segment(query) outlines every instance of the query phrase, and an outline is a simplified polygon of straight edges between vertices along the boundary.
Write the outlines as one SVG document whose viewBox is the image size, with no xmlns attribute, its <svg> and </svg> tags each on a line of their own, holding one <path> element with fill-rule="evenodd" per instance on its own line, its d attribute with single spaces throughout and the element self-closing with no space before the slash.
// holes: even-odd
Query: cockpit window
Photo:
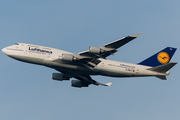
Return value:
<svg viewBox="0 0 180 120">
<path fill-rule="evenodd" d="M 19 45 L 19 43 L 15 43 L 15 45 Z"/>
</svg>

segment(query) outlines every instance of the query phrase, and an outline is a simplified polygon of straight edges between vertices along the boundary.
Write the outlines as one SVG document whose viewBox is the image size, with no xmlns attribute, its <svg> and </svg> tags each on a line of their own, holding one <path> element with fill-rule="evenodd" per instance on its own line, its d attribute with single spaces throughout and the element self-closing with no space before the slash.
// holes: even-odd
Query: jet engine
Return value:
<svg viewBox="0 0 180 120">
<path fill-rule="evenodd" d="M 89 48 L 89 52 L 95 54 L 99 54 L 105 52 L 105 50 L 101 49 L 102 48 L 90 46 Z"/>
<path fill-rule="evenodd" d="M 78 87 L 79 88 L 84 87 L 88 87 L 88 84 L 86 84 L 79 80 L 72 80 L 71 82 L 71 86 L 74 87 Z"/>
<path fill-rule="evenodd" d="M 77 59 L 77 58 L 70 54 L 63 54 L 62 56 L 62 60 L 71 62 L 79 59 Z"/>
<path fill-rule="evenodd" d="M 70 78 L 61 73 L 53 73 L 52 75 L 52 79 L 55 80 L 61 81 L 64 80 L 69 80 Z"/>
</svg>

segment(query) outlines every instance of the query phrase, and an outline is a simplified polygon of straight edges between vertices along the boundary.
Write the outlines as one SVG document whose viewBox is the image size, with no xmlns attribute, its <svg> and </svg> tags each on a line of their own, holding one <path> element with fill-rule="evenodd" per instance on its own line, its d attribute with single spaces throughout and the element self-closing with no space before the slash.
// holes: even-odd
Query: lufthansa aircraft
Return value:
<svg viewBox="0 0 180 120">
<path fill-rule="evenodd" d="M 81 52 L 76 54 L 61 50 L 47 47 L 29 44 L 21 43 L 17 43 L 11 46 L 2 49 L 2 52 L 8 56 L 17 60 L 33 64 L 42 65 L 56 70 L 60 73 L 52 73 L 52 79 L 60 81 L 64 80 L 68 80 L 73 77 L 78 80 L 71 80 L 71 86 L 76 87 L 87 87 L 91 84 L 97 85 L 110 86 L 112 83 L 103 84 L 96 81 L 91 78 L 91 75 L 100 75 L 114 77 L 135 77 L 154 76 L 166 81 L 166 76 L 169 75 L 169 71 L 173 66 L 177 64 L 176 62 L 169 62 L 176 50 L 176 48 L 168 47 L 164 49 L 152 56 L 137 64 L 133 64 L 109 60 L 105 59 L 110 55 L 113 55 L 117 50 L 120 47 L 124 45 L 134 39 L 138 37 L 141 33 L 137 33 L 137 34 L 130 36 L 125 37 L 116 41 L 104 45 L 99 47 L 90 46 L 88 51 Z"/>
</svg>

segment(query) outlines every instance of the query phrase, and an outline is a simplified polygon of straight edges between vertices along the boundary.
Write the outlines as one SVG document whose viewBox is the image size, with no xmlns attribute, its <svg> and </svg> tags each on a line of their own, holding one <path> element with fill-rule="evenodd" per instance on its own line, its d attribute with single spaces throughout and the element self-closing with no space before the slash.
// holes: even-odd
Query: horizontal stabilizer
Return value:
<svg viewBox="0 0 180 120">
<path fill-rule="evenodd" d="M 155 76 L 158 78 L 162 80 L 167 80 L 166 77 L 167 76 Z"/>
<path fill-rule="evenodd" d="M 172 62 L 170 63 L 166 63 L 168 64 L 161 65 L 148 69 L 149 70 L 153 71 L 160 72 L 164 73 L 171 69 L 173 66 L 177 64 L 176 62 Z"/>
</svg>

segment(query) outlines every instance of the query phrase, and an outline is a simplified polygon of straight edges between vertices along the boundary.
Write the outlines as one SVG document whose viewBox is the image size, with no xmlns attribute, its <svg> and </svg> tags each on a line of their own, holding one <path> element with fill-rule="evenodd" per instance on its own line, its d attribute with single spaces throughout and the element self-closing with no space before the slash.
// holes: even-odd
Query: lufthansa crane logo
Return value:
<svg viewBox="0 0 180 120">
<path fill-rule="evenodd" d="M 157 56 L 158 61 L 163 64 L 165 64 L 169 62 L 169 55 L 165 52 L 160 52 Z"/>
</svg>

